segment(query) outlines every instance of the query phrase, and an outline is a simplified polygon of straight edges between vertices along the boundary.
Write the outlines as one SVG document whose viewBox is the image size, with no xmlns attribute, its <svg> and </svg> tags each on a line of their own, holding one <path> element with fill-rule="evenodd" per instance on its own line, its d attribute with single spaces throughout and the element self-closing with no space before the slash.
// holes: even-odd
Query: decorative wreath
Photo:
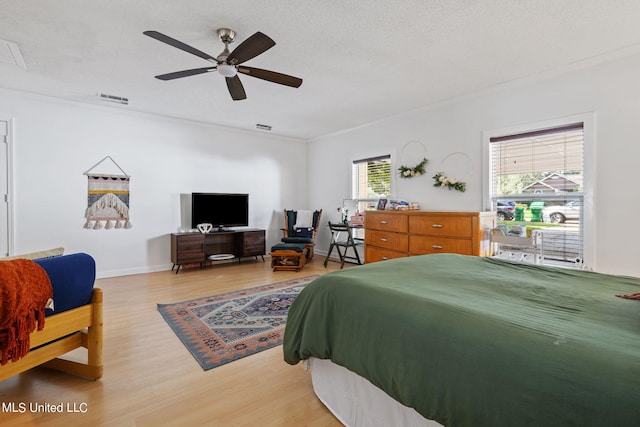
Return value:
<svg viewBox="0 0 640 427">
<path fill-rule="evenodd" d="M 461 192 L 465 192 L 466 188 L 466 182 L 459 181 L 453 178 L 446 177 L 442 172 L 438 172 L 437 174 L 433 176 L 434 181 L 434 187 L 446 187 L 450 190 L 453 189 Z"/>
<path fill-rule="evenodd" d="M 426 173 L 426 166 L 428 162 L 427 157 L 426 159 L 427 152 L 426 148 L 422 142 L 415 140 L 406 143 L 402 148 L 399 155 L 400 161 L 404 162 L 401 158 L 410 156 L 407 150 L 409 146 L 412 147 L 413 151 L 417 150 L 422 151 L 422 161 L 413 167 L 402 165 L 397 169 L 401 178 L 405 178 L 407 179 L 415 177 L 420 176 Z"/>
<path fill-rule="evenodd" d="M 460 152 L 452 152 L 445 157 L 442 161 L 440 166 L 440 170 L 447 169 L 444 165 L 454 156 L 462 157 L 469 165 L 464 169 L 468 171 L 468 176 L 463 180 L 459 180 L 454 178 L 448 177 L 441 171 L 437 173 L 433 176 L 434 182 L 434 187 L 447 188 L 450 190 L 454 190 L 462 192 L 465 192 L 467 179 L 472 175 L 473 163 L 470 157 L 466 153 Z"/>
<path fill-rule="evenodd" d="M 402 165 L 397 169 L 400 173 L 400 177 L 405 178 L 410 178 L 422 175 L 426 173 L 426 168 L 424 167 L 428 164 L 428 159 L 424 158 L 421 162 L 412 168 L 407 166 Z"/>
</svg>

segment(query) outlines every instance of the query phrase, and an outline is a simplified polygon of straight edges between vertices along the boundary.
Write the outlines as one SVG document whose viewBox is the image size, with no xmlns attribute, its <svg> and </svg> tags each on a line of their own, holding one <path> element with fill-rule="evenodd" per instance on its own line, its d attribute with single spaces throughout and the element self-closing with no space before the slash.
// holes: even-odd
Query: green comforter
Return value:
<svg viewBox="0 0 640 427">
<path fill-rule="evenodd" d="M 311 357 L 329 359 L 366 378 L 398 401 L 447 426 L 500 427 L 543 426 L 640 426 L 640 301 L 619 298 L 614 295 L 640 292 L 640 279 L 558 268 L 544 267 L 493 259 L 446 254 L 437 254 L 380 262 L 329 273 L 315 280 L 302 291 L 289 311 L 284 340 L 284 358 L 290 365 Z"/>
</svg>

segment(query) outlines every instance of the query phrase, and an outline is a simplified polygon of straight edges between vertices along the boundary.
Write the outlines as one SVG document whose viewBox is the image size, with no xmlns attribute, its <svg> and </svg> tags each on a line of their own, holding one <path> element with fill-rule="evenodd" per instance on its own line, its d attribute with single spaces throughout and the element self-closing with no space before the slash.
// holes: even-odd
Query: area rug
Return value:
<svg viewBox="0 0 640 427">
<path fill-rule="evenodd" d="M 158 304 L 158 311 L 205 371 L 230 362 L 282 344 L 283 335 L 289 308 L 301 290 L 319 275 L 314 275 L 208 297 L 201 298 L 173 304 Z"/>
</svg>

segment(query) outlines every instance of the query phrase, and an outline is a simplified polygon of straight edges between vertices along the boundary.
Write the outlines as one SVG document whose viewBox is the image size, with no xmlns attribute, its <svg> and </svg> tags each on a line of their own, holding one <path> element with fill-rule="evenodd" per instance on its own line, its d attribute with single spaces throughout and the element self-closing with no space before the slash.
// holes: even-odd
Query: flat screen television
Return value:
<svg viewBox="0 0 640 427">
<path fill-rule="evenodd" d="M 192 228 L 196 228 L 198 224 L 205 223 L 209 223 L 213 225 L 214 229 L 222 230 L 226 227 L 248 226 L 249 194 L 213 193 L 192 193 Z"/>
</svg>

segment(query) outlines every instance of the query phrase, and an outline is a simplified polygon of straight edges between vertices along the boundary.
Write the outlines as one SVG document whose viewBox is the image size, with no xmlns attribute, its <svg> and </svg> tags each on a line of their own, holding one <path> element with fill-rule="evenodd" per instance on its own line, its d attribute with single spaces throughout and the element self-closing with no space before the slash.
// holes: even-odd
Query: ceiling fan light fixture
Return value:
<svg viewBox="0 0 640 427">
<path fill-rule="evenodd" d="M 302 84 L 302 79 L 273 71 L 244 66 L 237 68 L 242 64 L 272 48 L 276 43 L 268 36 L 258 31 L 238 45 L 233 51 L 229 51 L 228 46 L 234 40 L 235 32 L 226 28 L 222 28 L 217 31 L 220 39 L 225 45 L 224 51 L 216 57 L 210 55 L 180 41 L 154 30 L 144 31 L 143 34 L 183 51 L 199 57 L 216 65 L 207 67 L 179 71 L 155 76 L 157 79 L 165 81 L 211 72 L 217 70 L 219 74 L 226 78 L 226 84 L 232 99 L 236 101 L 246 99 L 246 94 L 238 73 L 266 81 L 296 88 Z"/>
<path fill-rule="evenodd" d="M 234 66 L 227 64 L 222 64 L 218 65 L 217 69 L 220 74 L 225 77 L 232 77 L 236 76 L 237 72 L 237 70 Z"/>
</svg>

